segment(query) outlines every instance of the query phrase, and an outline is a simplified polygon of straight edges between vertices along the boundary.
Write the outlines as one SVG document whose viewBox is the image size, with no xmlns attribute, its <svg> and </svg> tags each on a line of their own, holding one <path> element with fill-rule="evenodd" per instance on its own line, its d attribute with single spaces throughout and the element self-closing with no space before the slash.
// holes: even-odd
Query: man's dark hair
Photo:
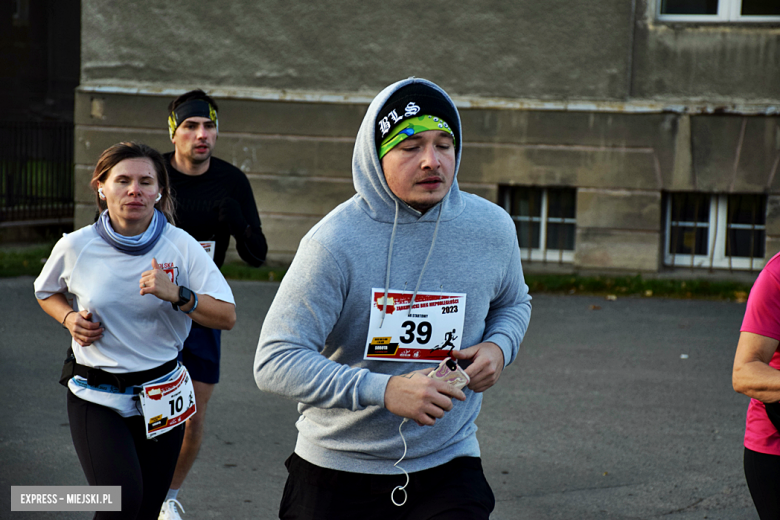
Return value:
<svg viewBox="0 0 780 520">
<path fill-rule="evenodd" d="M 185 102 L 194 99 L 201 99 L 207 101 L 218 113 L 218 105 L 214 100 L 201 89 L 196 89 L 183 94 L 179 96 L 169 103 L 168 108 L 169 113 L 174 111 L 179 106 Z"/>
</svg>

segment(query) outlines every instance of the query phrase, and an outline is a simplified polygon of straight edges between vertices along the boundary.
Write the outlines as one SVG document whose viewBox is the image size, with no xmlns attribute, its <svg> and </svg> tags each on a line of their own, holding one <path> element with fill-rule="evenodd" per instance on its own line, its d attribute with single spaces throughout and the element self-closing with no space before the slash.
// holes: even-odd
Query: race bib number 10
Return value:
<svg viewBox="0 0 780 520">
<path fill-rule="evenodd" d="M 146 426 L 146 435 L 149 440 L 181 424 L 196 413 L 196 406 L 193 385 L 189 374 L 185 367 L 180 365 L 178 369 L 168 381 L 160 383 L 143 385 L 141 395 L 141 403 Z"/>
<path fill-rule="evenodd" d="M 423 292 L 417 293 L 414 304 L 410 310 L 412 292 L 389 290 L 385 301 L 384 289 L 374 288 L 371 294 L 371 304 L 369 328 L 364 359 L 396 361 L 415 361 L 424 362 L 439 361 L 448 356 L 450 351 L 460 349 L 465 316 L 466 294 L 460 293 L 451 294 Z M 381 316 L 386 307 L 384 321 Z"/>
</svg>

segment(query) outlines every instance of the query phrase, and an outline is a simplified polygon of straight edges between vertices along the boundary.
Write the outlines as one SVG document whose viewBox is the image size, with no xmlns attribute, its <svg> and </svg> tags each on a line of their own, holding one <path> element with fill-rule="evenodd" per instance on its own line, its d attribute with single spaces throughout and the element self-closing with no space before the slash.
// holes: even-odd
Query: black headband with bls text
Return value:
<svg viewBox="0 0 780 520">
<path fill-rule="evenodd" d="M 392 129 L 406 120 L 423 115 L 441 118 L 447 122 L 452 131 L 456 150 L 460 145 L 460 129 L 458 113 L 448 98 L 443 94 L 429 85 L 421 83 L 411 83 L 402 87 L 390 96 L 378 113 L 375 129 L 375 143 L 378 154 L 380 150 L 382 141 L 390 134 Z"/>
<path fill-rule="evenodd" d="M 169 116 L 168 122 L 170 138 L 172 139 L 178 126 L 187 119 L 193 117 L 204 117 L 213 121 L 217 127 L 218 132 L 218 123 L 217 112 L 210 103 L 202 99 L 192 99 L 183 103 L 174 109 Z"/>
</svg>

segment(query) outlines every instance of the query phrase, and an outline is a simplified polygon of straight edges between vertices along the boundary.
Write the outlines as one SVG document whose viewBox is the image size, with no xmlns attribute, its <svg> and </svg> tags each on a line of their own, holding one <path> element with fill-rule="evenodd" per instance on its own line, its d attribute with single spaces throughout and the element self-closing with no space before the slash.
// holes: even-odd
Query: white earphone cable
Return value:
<svg viewBox="0 0 780 520">
<path fill-rule="evenodd" d="M 404 446 L 404 451 L 402 457 L 393 465 L 402 471 L 406 477 L 406 483 L 402 486 L 396 486 L 391 493 L 391 499 L 394 505 L 401 507 L 406 503 L 408 496 L 405 488 L 407 487 L 410 481 L 409 475 L 402 467 L 398 465 L 405 457 L 407 453 L 407 444 L 404 436 L 402 432 L 402 427 L 410 419 L 405 418 L 399 426 L 399 433 L 402 439 Z M 399 490 L 403 491 L 403 500 L 399 503 L 394 496 L 396 491 Z"/>
</svg>

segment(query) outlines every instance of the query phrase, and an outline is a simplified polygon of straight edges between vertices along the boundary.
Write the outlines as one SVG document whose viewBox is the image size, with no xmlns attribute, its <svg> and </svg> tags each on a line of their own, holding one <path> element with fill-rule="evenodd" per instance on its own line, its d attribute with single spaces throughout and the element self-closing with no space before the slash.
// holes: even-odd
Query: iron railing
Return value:
<svg viewBox="0 0 780 520">
<path fill-rule="evenodd" d="M 74 208 L 74 194 L 73 187 L 74 165 L 73 157 L 74 137 L 73 122 L 0 122 L 0 223 L 7 222 L 52 220 L 65 221 L 72 220 Z"/>
</svg>

